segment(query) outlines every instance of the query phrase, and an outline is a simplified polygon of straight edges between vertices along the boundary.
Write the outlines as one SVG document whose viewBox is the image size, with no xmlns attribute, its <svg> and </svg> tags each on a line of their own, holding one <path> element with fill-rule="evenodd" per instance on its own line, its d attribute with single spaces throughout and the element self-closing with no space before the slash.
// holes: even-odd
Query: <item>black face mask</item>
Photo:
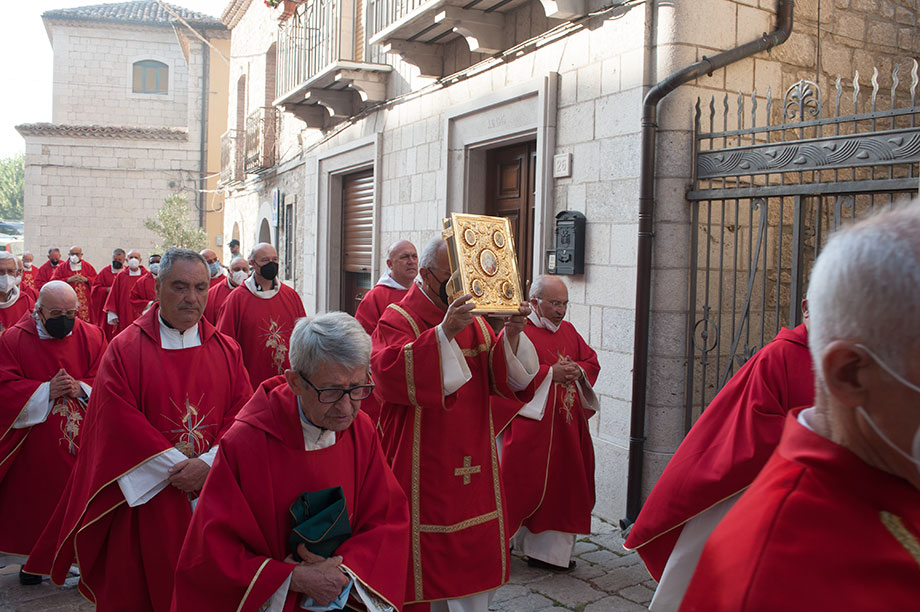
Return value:
<svg viewBox="0 0 920 612">
<path fill-rule="evenodd" d="M 75 318 L 70 318 L 64 315 L 53 318 L 46 318 L 44 322 L 44 326 L 49 335 L 57 339 L 63 339 L 73 330 L 75 323 Z"/>
<path fill-rule="evenodd" d="M 450 299 L 447 293 L 446 289 L 450 276 L 442 282 L 432 271 L 431 276 L 438 280 L 440 284 L 439 286 L 438 295 L 442 302 L 446 305 L 450 306 Z M 428 272 L 431 272 L 430 268 Z"/>
<path fill-rule="evenodd" d="M 113 260 L 112 264 L 112 268 L 116 269 L 120 269 L 123 267 L 123 263 L 121 261 Z"/>
<path fill-rule="evenodd" d="M 259 268 L 260 275 L 265 279 L 270 281 L 275 279 L 278 273 L 279 269 L 279 264 L 276 262 L 268 262 Z"/>
</svg>

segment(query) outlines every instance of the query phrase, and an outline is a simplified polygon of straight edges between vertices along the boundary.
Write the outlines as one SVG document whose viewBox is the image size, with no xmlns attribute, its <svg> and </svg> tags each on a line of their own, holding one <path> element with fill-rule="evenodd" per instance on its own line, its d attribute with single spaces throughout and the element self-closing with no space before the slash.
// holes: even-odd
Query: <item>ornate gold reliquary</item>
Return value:
<svg viewBox="0 0 920 612">
<path fill-rule="evenodd" d="M 518 309 L 523 297 L 510 222 L 507 218 L 458 213 L 451 213 L 451 217 L 444 219 L 443 237 L 447 242 L 452 276 L 447 288 L 451 301 L 466 293 L 473 296 L 471 301 L 475 303 L 474 313 L 484 315 L 509 315 L 518 314 Z"/>
</svg>

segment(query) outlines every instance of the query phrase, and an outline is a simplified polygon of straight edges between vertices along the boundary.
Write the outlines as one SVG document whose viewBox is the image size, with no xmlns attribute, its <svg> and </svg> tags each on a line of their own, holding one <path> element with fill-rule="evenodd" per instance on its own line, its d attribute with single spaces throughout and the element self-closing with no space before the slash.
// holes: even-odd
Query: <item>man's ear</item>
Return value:
<svg viewBox="0 0 920 612">
<path fill-rule="evenodd" d="M 300 378 L 298 374 L 295 370 L 291 369 L 284 370 L 284 376 L 286 381 L 289 386 L 295 393 L 301 390 L 301 383 Z"/>
<path fill-rule="evenodd" d="M 864 404 L 868 391 L 868 376 L 869 368 L 875 363 L 867 353 L 852 342 L 842 340 L 838 340 L 829 344 L 825 350 L 820 363 L 823 380 L 830 395 L 845 405 L 853 407 Z"/>
</svg>

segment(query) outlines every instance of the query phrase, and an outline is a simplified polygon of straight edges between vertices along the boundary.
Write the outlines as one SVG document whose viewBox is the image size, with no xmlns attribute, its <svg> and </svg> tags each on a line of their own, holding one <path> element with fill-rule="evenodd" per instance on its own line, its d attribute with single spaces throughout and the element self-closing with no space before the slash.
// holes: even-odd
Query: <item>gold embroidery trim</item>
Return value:
<svg viewBox="0 0 920 612">
<path fill-rule="evenodd" d="M 898 516 L 886 511 L 880 511 L 879 515 L 882 523 L 891 534 L 906 550 L 916 562 L 920 565 L 920 542 L 905 526 L 902 519 Z"/>
<path fill-rule="evenodd" d="M 427 533 L 452 533 L 466 529 L 470 527 L 475 526 L 489 522 L 499 517 L 499 511 L 492 511 L 492 512 L 465 520 L 451 525 L 420 525 L 420 531 Z"/>
<path fill-rule="evenodd" d="M 417 403 L 414 379 L 414 359 L 412 345 L 407 343 L 404 347 L 405 371 L 409 399 L 414 409 L 411 479 L 411 495 L 410 499 L 412 560 L 414 580 L 414 587 L 415 599 L 420 600 L 423 596 L 423 591 L 420 540 L 420 441 L 422 409 Z M 397 307 L 397 309 L 405 313 L 402 309 Z"/>
<path fill-rule="evenodd" d="M 488 327 L 482 317 L 477 317 L 475 318 L 480 328 L 480 330 L 484 338 L 484 350 L 486 351 L 490 350 L 492 342 Z"/>
<path fill-rule="evenodd" d="M 502 503 L 498 461 L 493 420 L 491 410 L 489 412 L 489 439 L 490 445 L 492 466 L 493 486 L 495 494 L 496 512 L 501 514 L 503 508 Z M 505 578 L 507 571 L 508 556 L 509 554 L 505 537 L 505 529 L 504 520 L 498 520 L 499 532 L 499 550 L 501 555 L 502 565 L 500 581 L 499 586 L 505 584 Z"/>
<path fill-rule="evenodd" d="M 262 563 L 255 574 L 243 596 L 243 597 L 238 606 L 237 611 L 238 612 L 242 609 L 248 597 L 260 575 L 263 570 L 271 559 L 267 557 Z"/>
<path fill-rule="evenodd" d="M 409 323 L 412 328 L 416 338 L 421 334 L 420 330 L 417 324 L 412 316 L 406 311 L 402 308 L 396 304 L 391 304 L 387 307 L 396 311 L 402 315 Z"/>
<path fill-rule="evenodd" d="M 461 349 L 462 354 L 466 357 L 476 357 L 481 354 L 488 351 L 489 347 L 485 344 L 480 344 L 474 348 L 468 349 Z"/>
</svg>

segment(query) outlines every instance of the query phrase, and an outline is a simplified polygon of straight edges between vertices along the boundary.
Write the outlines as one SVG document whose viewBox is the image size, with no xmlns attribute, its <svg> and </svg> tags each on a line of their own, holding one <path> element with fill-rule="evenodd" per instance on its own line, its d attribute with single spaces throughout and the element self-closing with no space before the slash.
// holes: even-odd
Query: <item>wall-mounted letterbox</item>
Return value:
<svg viewBox="0 0 920 612">
<path fill-rule="evenodd" d="M 547 268 L 550 274 L 565 275 L 584 274 L 586 219 L 582 213 L 575 211 L 561 211 L 556 215 L 555 234 L 555 249 L 549 252 Z"/>
</svg>

